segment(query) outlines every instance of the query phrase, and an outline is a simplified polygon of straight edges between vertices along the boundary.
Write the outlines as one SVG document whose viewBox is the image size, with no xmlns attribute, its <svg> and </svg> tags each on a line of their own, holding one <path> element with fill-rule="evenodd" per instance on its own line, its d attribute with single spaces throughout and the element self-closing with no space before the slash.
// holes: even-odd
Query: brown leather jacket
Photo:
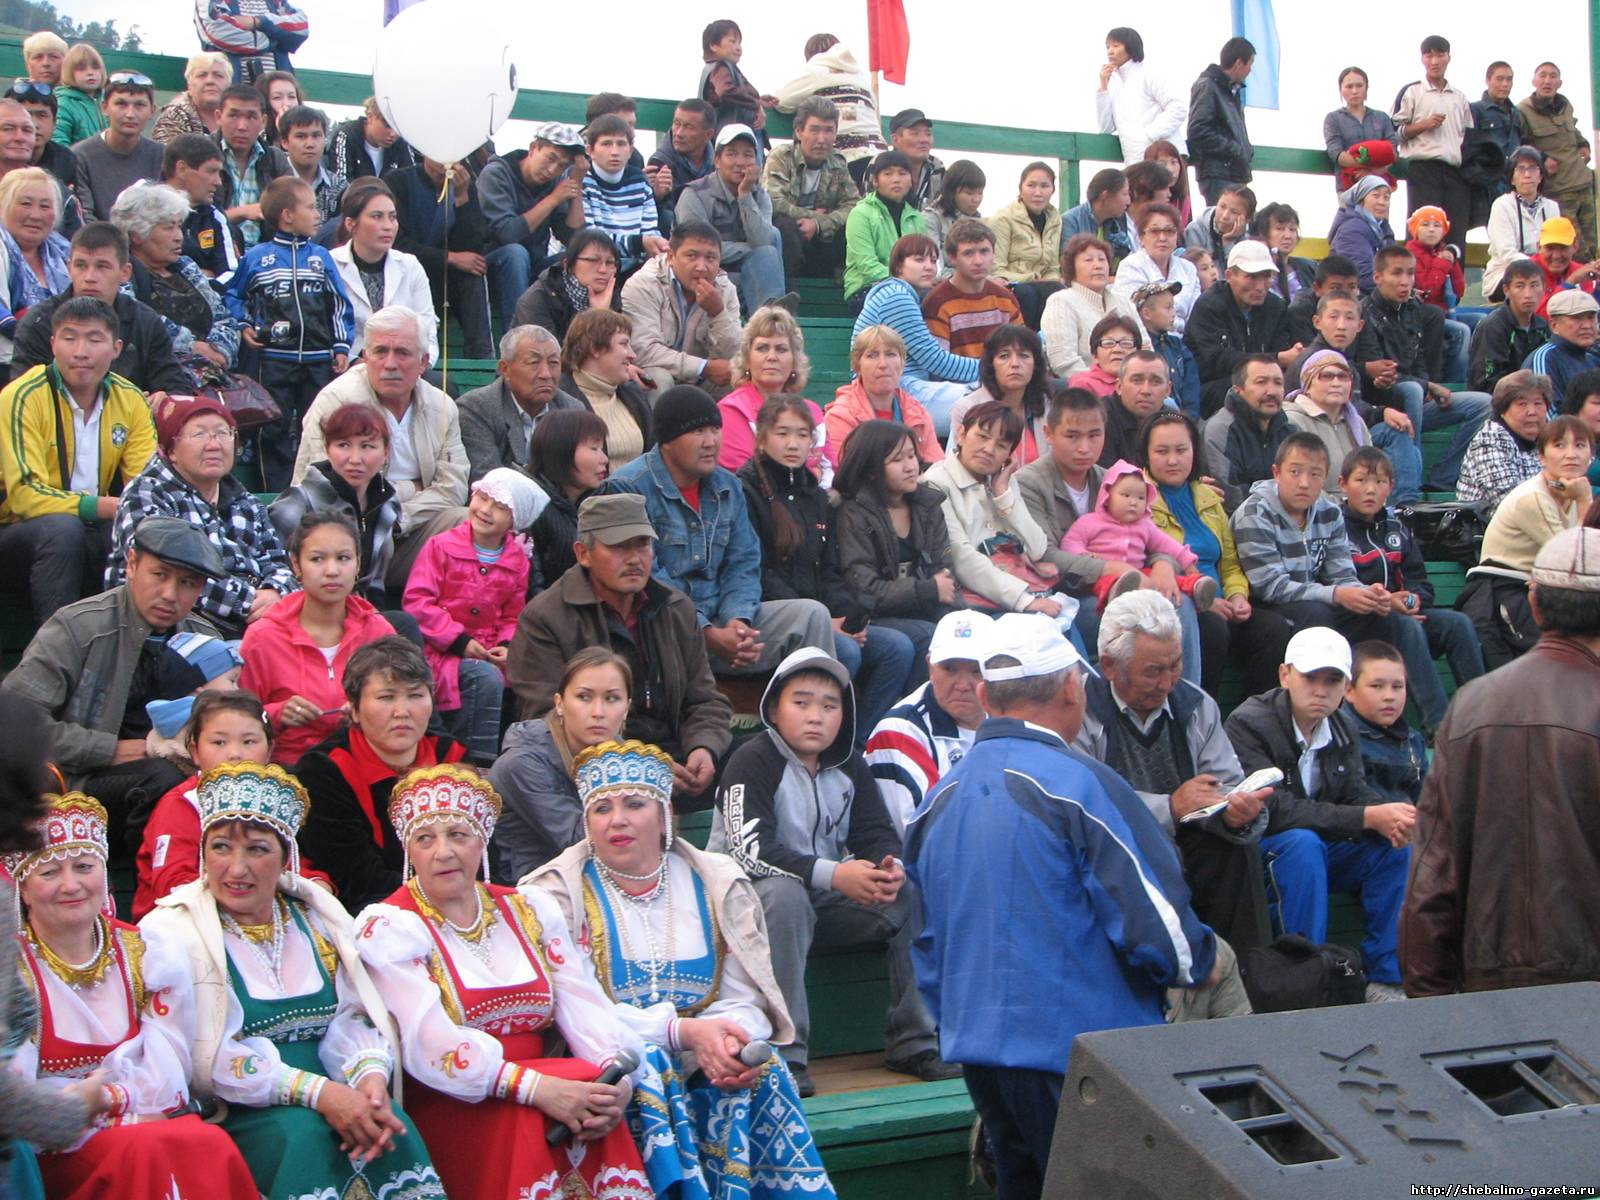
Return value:
<svg viewBox="0 0 1600 1200">
<path fill-rule="evenodd" d="M 1399 931 L 1401 964 L 1406 990 L 1414 996 L 1600 979 L 1600 792 L 1600 657 L 1570 638 L 1546 634 L 1526 655 L 1460 691 L 1437 734 L 1435 755 L 1418 807 L 1413 864 Z"/>
</svg>

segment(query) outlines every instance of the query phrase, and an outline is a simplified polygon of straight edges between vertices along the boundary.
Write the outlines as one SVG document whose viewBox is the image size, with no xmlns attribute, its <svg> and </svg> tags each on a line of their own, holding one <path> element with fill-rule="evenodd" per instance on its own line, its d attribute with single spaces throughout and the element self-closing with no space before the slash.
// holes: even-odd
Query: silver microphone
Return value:
<svg viewBox="0 0 1600 1200">
<path fill-rule="evenodd" d="M 749 1067 L 759 1066 L 767 1062 L 773 1052 L 771 1044 L 764 1040 L 751 1040 L 744 1045 L 737 1056 L 742 1065 Z"/>
</svg>

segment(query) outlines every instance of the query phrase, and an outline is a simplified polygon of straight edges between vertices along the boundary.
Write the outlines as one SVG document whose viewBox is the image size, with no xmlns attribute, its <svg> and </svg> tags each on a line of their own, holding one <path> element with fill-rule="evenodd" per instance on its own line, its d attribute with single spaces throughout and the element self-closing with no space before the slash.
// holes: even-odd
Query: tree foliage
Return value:
<svg viewBox="0 0 1600 1200">
<path fill-rule="evenodd" d="M 69 42 L 86 41 L 104 50 L 138 51 L 143 48 L 138 26 L 133 26 L 125 33 L 118 29 L 114 19 L 81 24 L 58 11 L 52 0 L 0 0 L 0 23 L 28 32 L 53 31 Z"/>
</svg>

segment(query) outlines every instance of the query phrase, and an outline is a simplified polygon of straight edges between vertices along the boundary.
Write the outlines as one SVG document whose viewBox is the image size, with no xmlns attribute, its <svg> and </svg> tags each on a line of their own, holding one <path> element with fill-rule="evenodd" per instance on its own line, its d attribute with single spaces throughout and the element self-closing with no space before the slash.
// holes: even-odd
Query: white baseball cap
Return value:
<svg viewBox="0 0 1600 1200">
<path fill-rule="evenodd" d="M 1254 274 L 1277 271 L 1277 267 L 1265 243 L 1253 240 L 1243 240 L 1233 246 L 1228 255 L 1227 262 L 1228 269 L 1238 269 L 1247 274 Z"/>
<path fill-rule="evenodd" d="M 1284 662 L 1304 675 L 1327 669 L 1337 669 L 1348 679 L 1352 673 L 1352 652 L 1348 641 L 1334 630 L 1326 627 L 1310 627 L 1297 632 L 1287 644 Z"/>
<path fill-rule="evenodd" d="M 1041 613 L 1007 613 L 994 620 L 985 637 L 982 677 L 988 683 L 1051 675 L 1080 663 L 1082 659 L 1055 621 Z M 990 668 L 986 663 L 999 655 L 1016 659 L 1019 665 Z"/>
<path fill-rule="evenodd" d="M 753 129 L 748 125 L 741 123 L 733 123 L 725 126 L 717 133 L 714 144 L 714 150 L 720 149 L 741 138 L 748 140 L 753 147 L 759 148 L 759 143 Z"/>
<path fill-rule="evenodd" d="M 929 644 L 928 657 L 930 663 L 942 663 L 950 661 L 982 662 L 988 635 L 995 621 L 986 614 L 971 610 L 959 610 L 945 615 L 937 624 Z"/>
</svg>

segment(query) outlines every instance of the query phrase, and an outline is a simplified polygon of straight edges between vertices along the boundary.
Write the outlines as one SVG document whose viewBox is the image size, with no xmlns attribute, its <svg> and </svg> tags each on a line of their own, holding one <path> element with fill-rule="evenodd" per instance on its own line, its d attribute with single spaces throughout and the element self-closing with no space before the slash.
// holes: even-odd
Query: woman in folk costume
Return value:
<svg viewBox="0 0 1600 1200">
<path fill-rule="evenodd" d="M 430 1200 L 446 1195 L 420 1136 L 388 1094 L 397 1056 L 389 1017 L 355 950 L 349 916 L 325 890 L 301 877 L 295 839 L 309 803 L 299 782 L 276 765 L 242 762 L 219 765 L 202 774 L 196 792 L 202 828 L 202 875 L 161 898 L 140 928 L 183 948 L 184 977 L 165 999 L 166 1012 L 153 1019 L 190 1048 L 192 1090 L 226 1103 L 221 1128 L 233 1136 L 265 1200 Z"/>
<path fill-rule="evenodd" d="M 554 895 L 622 1019 L 647 1044 L 647 1060 L 654 1068 L 628 1112 L 658 1194 L 676 1186 L 683 1200 L 740 1200 L 783 1196 L 832 1197 L 834 1192 L 810 1133 L 795 1085 L 780 1056 L 745 1050 L 752 1042 L 789 1042 L 794 1030 L 774 977 L 760 901 L 746 876 L 729 857 L 705 853 L 671 836 L 672 761 L 657 746 L 611 741 L 585 749 L 574 761 L 588 838 L 522 880 Z"/>
<path fill-rule="evenodd" d="M 395 784 L 388 815 L 406 852 L 403 886 L 384 901 L 365 908 L 356 921 L 360 953 L 399 1027 L 404 1066 L 413 1082 L 409 1107 L 432 1150 L 451 1200 L 514 1200 L 568 1196 L 594 1200 L 647 1200 L 653 1193 L 622 1117 L 632 1085 L 597 1081 L 606 1063 L 631 1059 L 639 1075 L 642 1048 L 600 991 L 554 900 L 532 888 L 513 889 L 479 883 L 486 847 L 503 804 L 491 785 L 469 769 L 443 764 L 413 770 Z M 558 1031 L 572 1057 L 549 1057 L 546 1046 Z M 563 1125 L 574 1136 L 564 1144 L 552 1144 L 547 1135 Z"/>
<path fill-rule="evenodd" d="M 253 1199 L 256 1194 L 248 1169 L 226 1133 L 192 1115 L 165 1116 L 186 1109 L 189 1046 L 174 1042 L 145 1017 L 166 1010 L 168 993 L 187 973 L 180 946 L 141 936 L 139 929 L 106 916 L 107 814 L 99 802 L 79 792 L 48 796 L 42 848 L 8 857 L 7 865 L 17 883 L 21 915 L 19 967 L 38 1007 L 31 1037 L 18 1051 L 11 1068 L 59 1088 L 73 1088 L 94 1074 L 106 1095 L 101 1117 L 65 1151 L 38 1156 L 48 1195 L 59 1200 L 131 1196 Z"/>
</svg>

